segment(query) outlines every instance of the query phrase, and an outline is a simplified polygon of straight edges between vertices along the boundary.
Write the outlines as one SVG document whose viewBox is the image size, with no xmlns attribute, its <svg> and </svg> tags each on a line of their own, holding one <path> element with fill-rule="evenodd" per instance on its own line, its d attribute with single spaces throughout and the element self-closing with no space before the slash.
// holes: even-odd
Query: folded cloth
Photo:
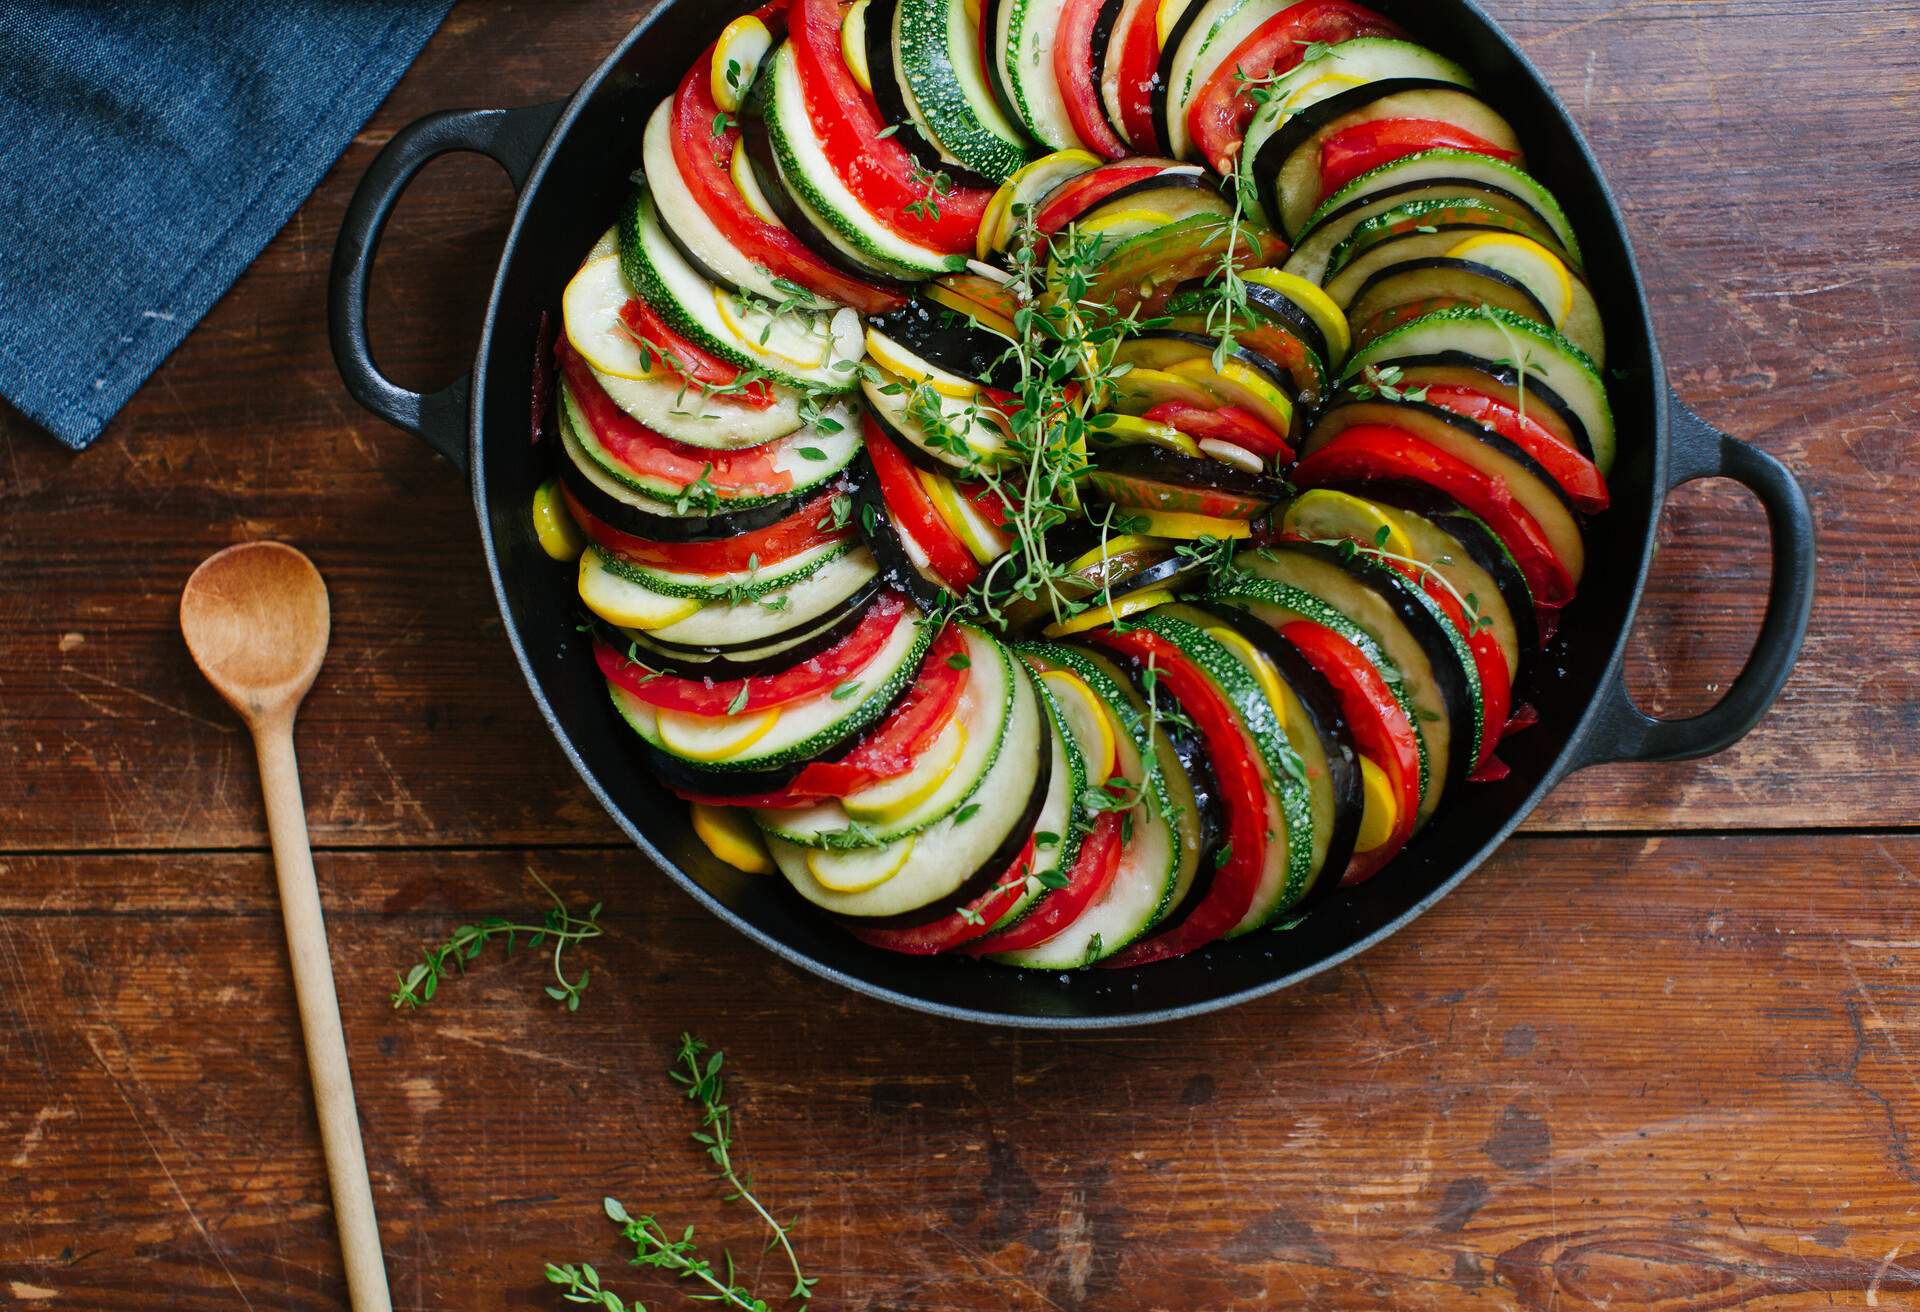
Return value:
<svg viewBox="0 0 1920 1312">
<path fill-rule="evenodd" d="M 0 393 L 75 449 L 88 444 L 292 215 L 436 30 L 452 0 L 0 0 Z"/>
</svg>

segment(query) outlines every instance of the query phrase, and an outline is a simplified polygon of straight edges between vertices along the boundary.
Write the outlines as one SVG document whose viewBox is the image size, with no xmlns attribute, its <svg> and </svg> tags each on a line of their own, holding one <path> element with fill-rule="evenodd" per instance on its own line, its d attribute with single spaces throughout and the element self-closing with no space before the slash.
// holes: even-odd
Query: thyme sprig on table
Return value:
<svg viewBox="0 0 1920 1312">
<path fill-rule="evenodd" d="M 794 1222 L 780 1223 L 751 1191 L 750 1176 L 739 1172 L 732 1161 L 732 1111 L 724 1101 L 725 1089 L 721 1072 L 725 1055 L 717 1050 L 709 1052 L 706 1044 L 691 1035 L 683 1033 L 677 1059 L 678 1067 L 669 1072 L 671 1078 L 684 1088 L 687 1099 L 700 1107 L 702 1127 L 690 1133 L 693 1140 L 704 1148 L 721 1180 L 732 1190 L 724 1196 L 726 1201 L 745 1201 L 773 1232 L 766 1246 L 769 1251 L 778 1246 L 787 1258 L 796 1282 L 787 1297 L 800 1300 L 803 1312 L 817 1278 L 805 1276 L 789 1237 Z"/>
<path fill-rule="evenodd" d="M 563 899 L 530 868 L 527 874 L 554 903 L 537 925 L 494 916 L 458 926 L 442 944 L 421 947 L 421 960 L 405 972 L 396 972 L 397 987 L 391 998 L 393 1008 L 419 1009 L 435 997 L 442 981 L 448 974 L 464 974 L 469 963 L 478 958 L 488 943 L 504 939 L 505 954 L 510 957 L 524 935 L 527 948 L 536 950 L 552 940 L 551 960 L 556 983 L 545 987 L 545 993 L 570 1011 L 576 1011 L 588 985 L 590 972 L 584 969 L 577 980 L 568 980 L 561 964 L 566 946 L 601 936 L 604 931 L 598 919 L 602 904 L 596 901 L 583 917 L 571 913 Z"/>
<path fill-rule="evenodd" d="M 734 1163 L 731 1109 L 726 1103 L 722 1069 L 725 1054 L 684 1032 L 669 1076 L 700 1109 L 700 1123 L 690 1137 L 705 1150 L 726 1190 L 724 1201 L 746 1201 L 772 1232 L 765 1249 L 781 1248 L 795 1277 L 787 1299 L 797 1301 L 797 1312 L 805 1312 L 818 1278 L 805 1275 L 790 1239 L 794 1222 L 779 1222 L 751 1191 L 751 1178 Z M 705 1288 L 687 1293 L 688 1299 L 719 1304 L 746 1312 L 770 1312 L 770 1304 L 741 1283 L 733 1256 L 723 1248 L 720 1269 L 700 1252 L 694 1225 L 687 1225 L 676 1238 L 651 1212 L 635 1218 L 617 1198 L 602 1199 L 602 1209 L 636 1251 L 628 1264 L 664 1271 Z M 560 1287 L 563 1301 L 617 1312 L 648 1312 L 642 1302 L 629 1302 L 605 1286 L 591 1263 L 545 1264 L 545 1279 Z"/>
</svg>

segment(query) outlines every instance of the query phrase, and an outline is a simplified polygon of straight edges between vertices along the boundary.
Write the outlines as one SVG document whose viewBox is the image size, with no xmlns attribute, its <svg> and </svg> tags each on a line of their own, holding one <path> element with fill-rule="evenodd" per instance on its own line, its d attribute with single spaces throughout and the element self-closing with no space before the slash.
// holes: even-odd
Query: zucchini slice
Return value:
<svg viewBox="0 0 1920 1312">
<path fill-rule="evenodd" d="M 729 733 L 729 722 L 742 717 L 696 717 L 658 711 L 610 684 L 609 689 L 615 708 L 646 746 L 651 763 L 670 784 L 691 780 L 696 789 L 708 788 L 710 776 L 748 775 L 757 786 L 773 771 L 818 759 L 879 719 L 912 683 L 921 659 L 932 640 L 931 628 L 910 614 L 898 621 L 883 647 L 864 670 L 860 695 L 837 700 L 830 691 L 766 712 L 774 717 L 770 727 L 742 751 L 717 759 L 690 758 L 687 745 Z M 670 717 L 670 724 L 663 730 L 662 716 Z"/>
<path fill-rule="evenodd" d="M 1234 711 L 1258 758 L 1266 785 L 1267 830 L 1271 838 L 1251 907 L 1227 933 L 1228 938 L 1269 925 L 1307 893 L 1313 881 L 1316 845 L 1313 810 L 1305 765 L 1298 755 L 1266 687 L 1233 650 L 1204 630 L 1216 621 L 1206 610 L 1178 604 L 1150 611 L 1132 621 L 1172 643 L 1201 670 Z"/>
<path fill-rule="evenodd" d="M 972 797 L 973 801 L 926 829 L 880 849 L 864 848 L 843 852 L 819 851 L 769 836 L 767 845 L 779 870 L 802 897 L 832 914 L 863 924 L 890 927 L 931 922 L 987 891 L 1007 870 L 1033 832 L 1050 789 L 1053 753 L 1045 750 L 1048 724 L 1030 680 L 1017 679 L 1014 707 L 999 754 Z M 892 876 L 870 887 L 844 893 L 825 886 L 815 872 L 841 862 L 877 860 L 898 860 Z"/>
<path fill-rule="evenodd" d="M 1422 804 L 1419 817 L 1423 822 L 1437 803 L 1442 780 L 1432 777 L 1426 729 L 1398 667 L 1371 633 L 1321 596 L 1294 585 L 1242 573 L 1230 577 L 1208 593 L 1207 600 L 1214 605 L 1233 605 L 1249 611 L 1275 630 L 1294 620 L 1309 620 L 1335 632 L 1361 653 L 1379 674 L 1414 729 L 1418 760 L 1418 783 Z M 1433 802 L 1425 801 L 1432 792 Z"/>
<path fill-rule="evenodd" d="M 1551 192 L 1528 173 L 1510 163 L 1477 153 L 1448 149 L 1435 149 L 1404 156 L 1360 175 L 1322 202 L 1303 226 L 1295 256 L 1310 264 L 1313 250 L 1329 249 L 1356 223 L 1376 212 L 1410 201 L 1461 196 L 1477 199 L 1513 214 L 1536 222 L 1551 233 L 1576 269 L 1581 265 L 1581 253 L 1574 227 Z"/>
<path fill-rule="evenodd" d="M 736 604 L 730 599 L 712 602 L 681 621 L 648 631 L 654 643 L 672 647 L 699 647 L 723 653 L 762 646 L 776 636 L 832 613 L 869 586 L 879 573 L 871 553 L 857 550 L 839 555 L 784 587 Z"/>
<path fill-rule="evenodd" d="M 1312 902 L 1334 890 L 1352 857 L 1364 806 L 1358 752 L 1335 691 L 1322 674 L 1275 631 L 1237 608 L 1182 604 L 1169 612 L 1194 618 L 1226 644 L 1265 688 L 1267 671 L 1278 675 L 1280 702 L 1275 708 L 1282 718 L 1288 740 L 1303 766 L 1312 820 L 1312 871 L 1307 889 L 1288 904 L 1284 911 L 1294 918 Z M 1227 642 L 1222 633 L 1237 635 L 1239 642 Z"/>
<path fill-rule="evenodd" d="M 878 89 L 889 78 L 916 129 L 944 160 L 999 183 L 1013 174 L 1028 158 L 1027 140 L 996 101 L 982 64 L 978 25 L 964 0 L 869 0 L 868 57 Z"/>
<path fill-rule="evenodd" d="M 1339 549 L 1324 543 L 1282 542 L 1235 557 L 1255 578 L 1288 584 L 1318 598 L 1370 634 L 1395 670 L 1415 712 L 1415 721 L 1435 765 L 1434 788 L 1422 806 L 1422 820 L 1430 819 L 1444 789 L 1463 785 L 1477 758 L 1481 710 L 1477 674 L 1463 641 L 1429 599 L 1405 577 L 1362 552 Z M 1223 593 L 1246 602 L 1261 618 L 1276 622 L 1266 601 L 1230 584 Z"/>
<path fill-rule="evenodd" d="M 1044 712 L 1051 759 L 1049 790 L 1034 827 L 1035 852 L 1032 867 L 1018 898 L 995 922 L 989 933 L 1005 931 L 1037 909 L 1064 882 L 1076 859 L 1090 824 L 1082 798 L 1087 785 L 1084 755 L 1078 742 L 1068 730 L 1056 700 L 1026 661 L 1016 660 L 1021 677 L 1030 684 Z"/>
<path fill-rule="evenodd" d="M 831 313 L 836 303 L 782 281 L 777 282 L 767 270 L 746 258 L 706 213 L 688 187 L 674 157 L 671 145 L 673 98 L 664 99 L 649 118 L 643 137 L 642 169 L 660 217 L 662 229 L 690 266 L 711 282 L 729 290 L 744 291 L 774 302 L 799 301 L 799 308 Z"/>
<path fill-rule="evenodd" d="M 1006 93 L 1006 107 L 1031 137 L 1051 151 L 1086 148 L 1074 128 L 1053 70 L 1052 51 L 1065 0 L 997 0 L 993 8 L 994 25 L 989 49 L 996 64 L 997 86 Z"/>
<path fill-rule="evenodd" d="M 1079 647 L 1048 643 L 1029 643 L 1019 649 L 1023 657 L 1040 670 L 1068 670 L 1093 690 L 1121 731 L 1116 737 L 1116 777 L 1131 782 L 1142 799 L 1131 813 L 1118 870 L 1106 891 L 1056 936 L 1037 946 L 998 954 L 991 959 L 1007 964 L 1037 969 L 1066 970 L 1088 965 L 1111 955 L 1149 932 L 1171 907 L 1183 873 L 1189 883 L 1199 856 L 1197 826 L 1189 783 L 1163 732 L 1151 724 L 1126 675 L 1104 656 Z"/>
<path fill-rule="evenodd" d="M 1454 83 L 1426 78 L 1404 78 L 1368 83 L 1333 95 L 1287 117 L 1263 140 L 1251 165 L 1261 204 L 1286 238 L 1293 239 L 1325 195 L 1319 171 L 1320 143 L 1337 132 L 1371 121 L 1408 118 L 1441 120 L 1466 130 L 1519 159 L 1521 147 L 1511 127 L 1481 99 Z"/>
<path fill-rule="evenodd" d="M 1342 382 L 1353 380 L 1370 365 L 1380 366 L 1409 357 L 1432 357 L 1456 352 L 1494 363 L 1502 369 L 1526 375 L 1530 384 L 1549 387 L 1585 430 L 1592 457 L 1603 475 L 1612 471 L 1616 442 L 1614 421 L 1604 382 L 1590 358 L 1560 334 L 1522 316 L 1475 306 L 1439 310 L 1382 333 L 1350 356 Z"/>
<path fill-rule="evenodd" d="M 1168 73 L 1164 97 L 1156 103 L 1156 114 L 1170 156 L 1201 160 L 1188 132 L 1189 110 L 1197 93 L 1247 36 L 1262 24 L 1287 7 L 1293 0 L 1212 0 L 1196 7 L 1197 15 L 1167 63 Z"/>
<path fill-rule="evenodd" d="M 858 359 L 858 315 L 846 308 L 830 316 L 794 310 L 781 311 L 717 287 L 690 265 L 666 234 L 650 189 L 637 187 L 617 228 L 622 270 L 636 291 L 675 329 L 702 348 L 742 369 L 759 370 L 787 386 L 838 393 L 852 390 L 856 378 L 852 363 Z"/>
<path fill-rule="evenodd" d="M 780 438 L 768 451 L 771 467 L 791 477 L 791 488 L 773 495 L 751 496 L 716 490 L 717 503 L 732 510 L 773 502 L 786 503 L 813 492 L 845 471 L 861 449 L 850 411 L 837 407 L 825 416 L 837 427 L 814 427 Z M 561 381 L 559 402 L 562 430 L 573 440 L 566 444 L 570 456 L 576 449 L 620 489 L 613 493 L 645 513 L 674 515 L 686 491 L 685 484 L 632 468 L 603 447 L 569 385 Z"/>
<path fill-rule="evenodd" d="M 1346 400 L 1324 412 L 1308 437 L 1301 454 L 1308 455 L 1329 443 L 1344 430 L 1357 424 L 1383 424 L 1398 428 L 1450 454 L 1503 483 L 1517 502 L 1537 521 L 1554 552 L 1576 584 L 1583 575 L 1585 559 L 1584 540 L 1575 508 L 1560 485 L 1525 451 L 1509 439 L 1472 420 L 1428 403 L 1406 399 Z"/>
<path fill-rule="evenodd" d="M 882 846 L 926 829 L 960 809 L 979 789 L 1002 749 L 1013 714 L 1016 690 L 1013 660 L 1003 645 L 977 628 L 964 626 L 962 632 L 970 667 L 953 723 L 958 726 L 961 743 L 957 756 L 933 762 L 945 772 L 910 786 L 910 791 L 922 794 L 905 804 L 879 809 L 863 807 L 858 794 L 842 800 L 825 800 L 805 808 L 755 811 L 754 819 L 766 834 L 797 845 L 840 851 Z"/>
<path fill-rule="evenodd" d="M 769 59 L 749 103 L 759 103 L 778 176 L 776 180 L 847 256 L 895 278 L 917 280 L 964 268 L 964 256 L 945 254 L 892 231 L 878 216 L 865 206 L 833 168 L 808 115 L 797 62 L 789 44 L 783 43 Z"/>
<path fill-rule="evenodd" d="M 844 539 L 832 539 L 768 566 L 713 574 L 673 571 L 629 561 L 590 543 L 586 550 L 600 558 L 605 569 L 623 579 L 664 596 L 698 599 L 711 602 L 756 600 L 790 587 L 820 571 L 832 561 L 854 549 L 854 545 Z"/>
</svg>

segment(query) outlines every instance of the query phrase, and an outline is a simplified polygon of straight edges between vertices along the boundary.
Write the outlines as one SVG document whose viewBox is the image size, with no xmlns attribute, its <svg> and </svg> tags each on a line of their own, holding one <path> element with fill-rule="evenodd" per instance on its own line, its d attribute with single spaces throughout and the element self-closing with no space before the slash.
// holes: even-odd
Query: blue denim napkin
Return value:
<svg viewBox="0 0 1920 1312">
<path fill-rule="evenodd" d="M 292 215 L 412 61 L 446 14 L 452 0 L 0 0 L 0 394 L 73 448 L 87 445 Z"/>
</svg>

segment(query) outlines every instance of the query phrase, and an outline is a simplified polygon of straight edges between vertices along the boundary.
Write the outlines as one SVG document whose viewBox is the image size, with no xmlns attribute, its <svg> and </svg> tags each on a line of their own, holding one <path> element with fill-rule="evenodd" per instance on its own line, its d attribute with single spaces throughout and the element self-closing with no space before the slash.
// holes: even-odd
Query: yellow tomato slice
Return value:
<svg viewBox="0 0 1920 1312">
<path fill-rule="evenodd" d="M 945 727 L 907 774 L 881 782 L 847 796 L 841 803 L 849 817 L 869 823 L 886 823 L 907 814 L 929 798 L 945 783 L 966 748 L 967 736 L 964 724 L 956 718 Z"/>
<path fill-rule="evenodd" d="M 731 114 L 738 109 L 762 62 L 772 45 L 772 35 L 764 22 L 752 15 L 742 15 L 728 24 L 716 42 L 710 70 L 710 88 L 714 102 L 720 110 Z"/>
<path fill-rule="evenodd" d="M 1210 627 L 1204 630 L 1207 635 L 1230 650 L 1235 656 L 1253 675 L 1279 723 L 1284 726 L 1287 720 L 1287 698 L 1279 672 L 1270 659 L 1239 632 L 1225 627 Z"/>
<path fill-rule="evenodd" d="M 1447 257 L 1474 262 L 1508 275 L 1529 289 L 1547 310 L 1556 329 L 1564 326 L 1572 308 L 1574 294 L 1571 276 L 1563 262 L 1552 252 L 1532 239 L 1511 233 L 1483 233 L 1467 239 L 1447 250 Z"/>
<path fill-rule="evenodd" d="M 1365 852 L 1378 848 L 1390 838 L 1398 822 L 1398 805 L 1394 791 L 1386 774 L 1374 761 L 1363 756 L 1359 758 L 1362 776 L 1363 810 L 1359 831 L 1355 841 L 1356 851 Z"/>
<path fill-rule="evenodd" d="M 703 604 L 698 598 L 677 597 L 649 589 L 615 572 L 599 550 L 582 553 L 578 579 L 579 593 L 582 601 L 593 613 L 613 625 L 645 631 L 661 629 L 692 616 Z"/>
<path fill-rule="evenodd" d="M 535 492 L 532 504 L 532 516 L 537 539 L 545 552 L 554 560 L 564 562 L 573 561 L 585 548 L 585 538 L 567 509 L 560 494 L 557 479 L 547 479 Z"/>
<path fill-rule="evenodd" d="M 768 708 L 734 715 L 709 716 L 662 709 L 655 716 L 662 745 L 686 759 L 703 762 L 723 761 L 739 755 L 768 733 L 780 719 L 780 708 Z"/>
<path fill-rule="evenodd" d="M 1127 593 L 1109 602 L 1097 602 L 1067 619 L 1047 625 L 1043 632 L 1049 636 L 1065 636 L 1090 630 L 1145 611 L 1174 599 L 1171 590 L 1157 588 Z"/>
<path fill-rule="evenodd" d="M 758 831 L 743 810 L 693 803 L 691 807 L 692 826 L 696 835 L 717 858 L 729 866 L 753 874 L 772 874 L 776 868 Z"/>
<path fill-rule="evenodd" d="M 1413 545 L 1388 512 L 1374 503 L 1348 493 L 1327 489 L 1314 489 L 1300 495 L 1287 508 L 1282 521 L 1284 531 L 1313 540 L 1350 539 L 1400 556 L 1413 556 Z"/>
<path fill-rule="evenodd" d="M 1190 540 L 1207 537 L 1223 540 L 1245 539 L 1251 535 L 1251 526 L 1248 521 L 1183 512 L 1163 511 L 1130 511 L 1126 512 L 1129 519 L 1137 521 L 1145 534 L 1171 539 Z"/>
<path fill-rule="evenodd" d="M 1319 286 L 1302 277 L 1279 269 L 1263 268 L 1245 272 L 1244 280 L 1280 292 L 1294 302 L 1322 332 L 1333 358 L 1324 362 L 1328 367 L 1337 369 L 1349 351 L 1351 343 L 1350 328 L 1344 312 Z"/>
<path fill-rule="evenodd" d="M 1041 680 L 1052 694 L 1068 729 L 1083 755 L 1088 783 L 1097 785 L 1112 777 L 1117 763 L 1117 741 L 1110 715 L 1101 700 L 1080 678 L 1067 670 L 1051 670 L 1041 674 Z"/>
<path fill-rule="evenodd" d="M 879 848 L 845 851 L 809 850 L 805 864 L 815 880 L 832 891 L 847 893 L 866 891 L 886 881 L 904 867 L 916 846 L 917 838 L 910 837 Z"/>
</svg>

